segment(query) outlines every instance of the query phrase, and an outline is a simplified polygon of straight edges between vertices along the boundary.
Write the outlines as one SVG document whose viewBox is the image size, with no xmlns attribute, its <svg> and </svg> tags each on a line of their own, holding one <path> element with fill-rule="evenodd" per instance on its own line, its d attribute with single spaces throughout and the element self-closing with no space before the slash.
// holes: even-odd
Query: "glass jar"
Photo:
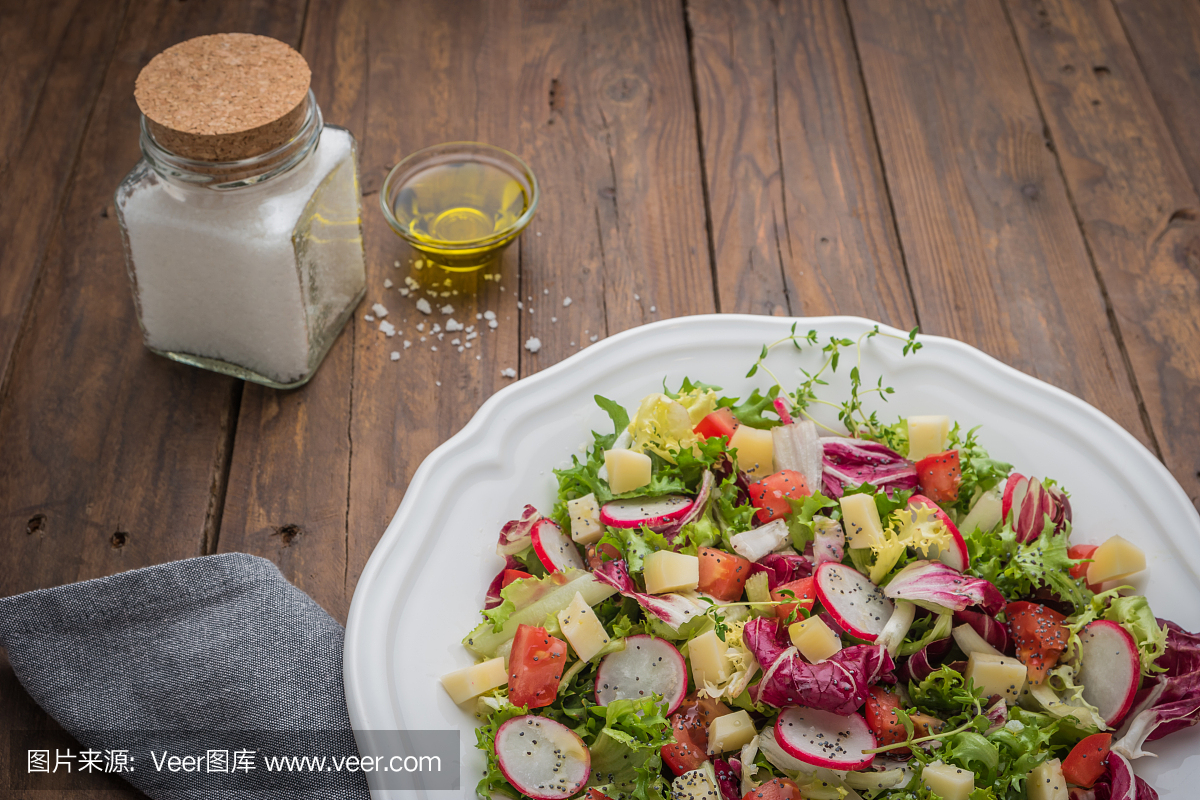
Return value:
<svg viewBox="0 0 1200 800">
<path fill-rule="evenodd" d="M 298 132 L 279 146 L 253 157 L 226 161 L 201 161 L 172 152 L 157 137 L 143 114 L 140 141 L 143 157 L 116 190 L 116 205 L 137 312 L 146 348 L 174 360 L 285 390 L 309 381 L 366 290 L 356 140 L 346 129 L 326 124 L 310 90 Z"/>
</svg>

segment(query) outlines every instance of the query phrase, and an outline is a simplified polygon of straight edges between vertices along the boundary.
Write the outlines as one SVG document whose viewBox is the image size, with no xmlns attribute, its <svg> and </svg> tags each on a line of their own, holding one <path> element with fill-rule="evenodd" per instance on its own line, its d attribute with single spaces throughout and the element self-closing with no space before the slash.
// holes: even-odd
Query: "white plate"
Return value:
<svg viewBox="0 0 1200 800">
<path fill-rule="evenodd" d="M 594 429 L 607 432 L 612 423 L 591 399 L 598 393 L 633 409 L 642 396 L 688 377 L 721 386 L 737 396 L 771 384 L 763 370 L 750 380 L 744 377 L 763 344 L 787 335 L 793 319 L 760 316 L 712 315 L 665 320 L 615 335 L 542 372 L 507 387 L 488 400 L 466 426 L 424 460 L 360 578 L 351 605 L 345 643 L 344 676 L 350 717 L 355 730 L 460 728 L 463 760 L 461 797 L 472 797 L 485 760 L 475 748 L 474 717 L 453 704 L 438 683 L 440 675 L 473 662 L 459 641 L 478 622 L 485 589 L 503 563 L 493 551 L 498 529 L 528 502 L 547 512 L 555 496 L 554 468 L 568 464 Z M 1103 413 L 1061 390 L 1019 372 L 965 344 L 940 337 L 922 336 L 923 350 L 901 358 L 899 342 L 880 338 L 868 341 L 861 352 L 864 383 L 873 384 L 879 374 L 896 390 L 886 405 L 874 404 L 886 421 L 911 414 L 946 413 L 967 427 L 983 425 L 979 438 L 995 457 L 1011 462 L 1021 473 L 1057 478 L 1072 495 L 1075 542 L 1098 542 L 1117 532 L 1145 549 L 1149 568 L 1135 583 L 1149 598 L 1156 613 L 1194 631 L 1200 627 L 1200 517 L 1177 482 L 1147 449 Z M 1200 765 L 1200 727 L 1151 743 L 1159 759 L 1139 758 L 1135 769 L 1166 798 L 1194 797 Z M 798 382 L 800 365 L 811 370 L 820 362 L 816 348 L 801 354 L 789 346 L 776 349 L 767 363 L 790 390 Z M 798 330 L 855 338 L 876 324 L 858 317 L 798 319 Z M 835 401 L 844 397 L 854 348 L 849 349 L 824 396 Z M 360 736 L 360 748 L 369 755 L 371 745 Z"/>
</svg>

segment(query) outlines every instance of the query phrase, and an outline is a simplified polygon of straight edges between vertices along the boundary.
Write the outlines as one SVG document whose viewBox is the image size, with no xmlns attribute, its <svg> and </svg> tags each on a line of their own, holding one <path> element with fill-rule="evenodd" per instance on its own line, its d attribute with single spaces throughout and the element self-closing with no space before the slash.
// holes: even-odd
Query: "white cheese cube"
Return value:
<svg viewBox="0 0 1200 800">
<path fill-rule="evenodd" d="M 981 690 L 984 696 L 999 695 L 1010 703 L 1016 703 L 1024 687 L 1027 675 L 1027 667 L 1017 659 L 977 652 L 969 654 L 968 665 L 964 676 L 973 681 L 975 686 Z"/>
<path fill-rule="evenodd" d="M 842 496 L 840 500 L 843 527 L 845 531 L 848 546 L 852 548 L 863 548 L 882 545 L 883 541 L 883 528 L 877 507 L 872 496 L 865 494 Z"/>
<path fill-rule="evenodd" d="M 605 465 L 608 483 L 613 494 L 619 494 L 633 490 L 649 484 L 651 480 L 651 458 L 644 453 L 631 450 L 614 449 L 605 452 Z"/>
<path fill-rule="evenodd" d="M 908 458 L 914 461 L 920 460 L 928 456 L 945 450 L 949 429 L 949 417 L 944 415 L 932 415 L 930 416 L 911 416 L 907 418 L 908 428 L 909 447 Z"/>
<path fill-rule="evenodd" d="M 648 594 L 656 594 L 697 589 L 699 581 L 699 557 L 663 550 L 654 552 L 646 556 L 643 561 L 643 576 Z"/>
<path fill-rule="evenodd" d="M 444 675 L 441 680 L 444 688 L 456 704 L 460 704 L 496 687 L 507 684 L 508 678 L 503 657 L 499 657 Z"/>
<path fill-rule="evenodd" d="M 588 661 L 597 654 L 610 640 L 602 624 L 581 593 L 576 593 L 575 597 L 569 605 L 557 615 L 561 632 L 581 661 Z"/>
<path fill-rule="evenodd" d="M 842 649 L 841 638 L 819 617 L 811 617 L 804 620 L 798 621 L 789 626 L 789 635 L 793 644 L 807 661 L 814 663 L 827 659 Z"/>
<path fill-rule="evenodd" d="M 974 772 L 938 761 L 935 761 L 924 767 L 921 780 L 925 787 L 945 800 L 967 800 L 968 796 L 974 791 Z"/>
<path fill-rule="evenodd" d="M 715 718 L 710 724 L 708 731 L 708 754 L 713 755 L 740 749 L 751 741 L 756 734 L 754 723 L 746 710 L 738 711 Z"/>
<path fill-rule="evenodd" d="M 739 425 L 730 439 L 729 448 L 736 449 L 737 468 L 755 480 L 761 479 L 773 473 L 774 459 L 774 451 L 773 438 L 770 431 L 754 428 L 747 425 Z"/>
<path fill-rule="evenodd" d="M 567 501 L 570 520 L 570 527 L 572 539 L 577 543 L 586 545 L 594 543 L 600 539 L 604 529 L 600 522 L 599 514 L 600 510 L 594 492 L 584 496 Z"/>
<path fill-rule="evenodd" d="M 675 778 L 671 786 L 670 797 L 674 800 L 713 800 L 722 796 L 714 781 L 715 775 L 711 763 L 706 762 L 702 767 L 685 773 Z"/>
<path fill-rule="evenodd" d="M 1087 582 L 1091 584 L 1099 584 L 1106 581 L 1120 579 L 1144 570 L 1146 566 L 1145 554 L 1135 545 L 1118 535 L 1114 535 L 1098 547 L 1092 555 L 1092 563 L 1088 565 Z"/>
<path fill-rule="evenodd" d="M 1053 759 L 1039 765 L 1031 770 L 1027 778 L 1027 800 L 1068 800 L 1069 795 L 1066 782 L 1059 759 Z"/>
<path fill-rule="evenodd" d="M 688 655 L 691 665 L 695 689 L 700 690 L 708 683 L 718 685 L 728 680 L 732 672 L 728 655 L 728 646 L 718 638 L 714 630 L 709 630 L 688 642 Z"/>
</svg>

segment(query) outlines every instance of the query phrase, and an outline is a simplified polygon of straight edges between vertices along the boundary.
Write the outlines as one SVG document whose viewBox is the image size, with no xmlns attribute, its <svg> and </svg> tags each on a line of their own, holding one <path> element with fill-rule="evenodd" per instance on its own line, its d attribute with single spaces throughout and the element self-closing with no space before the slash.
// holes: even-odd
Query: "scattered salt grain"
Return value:
<svg viewBox="0 0 1200 800">
<path fill-rule="evenodd" d="M 440 312 L 444 315 L 448 315 L 453 313 L 454 309 L 452 305 L 446 304 L 440 308 Z"/>
<path fill-rule="evenodd" d="M 398 361 L 400 358 L 400 353 L 397 351 L 392 351 L 390 354 L 390 359 L 393 361 Z"/>
<path fill-rule="evenodd" d="M 409 296 L 410 292 L 411 291 L 407 288 L 402 287 L 397 291 L 403 296 Z"/>
<path fill-rule="evenodd" d="M 379 330 L 389 337 L 395 336 L 396 332 L 395 326 L 383 319 L 379 324 Z"/>
<path fill-rule="evenodd" d="M 474 331 L 475 327 L 474 325 L 470 325 L 465 328 L 465 329 L 467 333 L 472 333 L 470 332 Z"/>
<path fill-rule="evenodd" d="M 469 328 L 465 338 L 468 341 L 473 340 L 478 336 L 478 332 L 472 331 Z"/>
<path fill-rule="evenodd" d="M 439 381 L 435 381 L 435 385 L 439 387 L 441 386 L 441 382 Z"/>
<path fill-rule="evenodd" d="M 432 313 L 432 308 L 429 302 L 424 298 L 419 298 L 416 303 L 417 310 L 422 313 L 428 315 Z"/>
<path fill-rule="evenodd" d="M 412 343 L 410 340 L 404 340 L 403 345 L 404 349 L 408 349 L 411 347 Z"/>
<path fill-rule="evenodd" d="M 636 301 L 640 301 L 640 295 L 635 293 L 634 296 L 634 300 Z"/>
<path fill-rule="evenodd" d="M 423 323 L 418 323 L 416 327 L 416 331 L 417 329 L 420 333 L 425 331 L 425 324 Z"/>
<path fill-rule="evenodd" d="M 598 340 L 599 336 L 597 335 L 592 335 L 590 338 L 590 342 L 594 343 Z"/>
<path fill-rule="evenodd" d="M 374 322 L 376 318 L 373 315 L 369 314 L 364 314 L 363 319 L 366 321 L 370 322 Z"/>
<path fill-rule="evenodd" d="M 461 344 L 461 340 L 460 339 L 456 337 L 455 339 L 451 340 L 451 344 L 457 346 Z"/>
<path fill-rule="evenodd" d="M 484 318 L 490 321 L 495 320 L 496 316 L 495 312 L 489 310 L 484 312 L 483 317 Z"/>
<path fill-rule="evenodd" d="M 431 345 L 431 351 L 432 351 L 436 352 L 438 349 L 439 348 L 435 345 Z"/>
<path fill-rule="evenodd" d="M 434 323 L 432 327 L 431 332 L 435 334 L 441 332 L 442 328 L 441 328 L 440 324 Z"/>
<path fill-rule="evenodd" d="M 501 376 L 508 378 L 515 378 L 517 374 L 514 368 L 506 368 L 501 371 Z"/>
<path fill-rule="evenodd" d="M 395 268 L 399 268 L 401 264 L 399 260 L 395 260 L 393 266 Z"/>
<path fill-rule="evenodd" d="M 656 312 L 656 306 L 651 306 L 650 309 L 651 312 Z"/>
<path fill-rule="evenodd" d="M 465 348 L 462 346 L 458 346 L 457 350 L 460 354 L 461 353 L 463 352 Z"/>
<path fill-rule="evenodd" d="M 575 346 L 576 343 L 573 341 L 571 341 L 570 344 L 570 346 Z"/>
<path fill-rule="evenodd" d="M 570 297 L 565 297 L 562 302 L 563 307 L 567 307 L 571 305 L 573 301 Z"/>
<path fill-rule="evenodd" d="M 552 317 L 551 319 L 552 323 L 556 323 L 557 321 L 557 317 Z"/>
<path fill-rule="evenodd" d="M 389 289 L 393 287 L 395 283 L 389 279 L 384 279 L 383 285 L 385 289 Z"/>
<path fill-rule="evenodd" d="M 488 325 L 490 329 L 495 329 L 498 327 L 498 323 L 495 319 L 491 319 L 490 321 L 489 319 Z"/>
<path fill-rule="evenodd" d="M 469 341 L 467 341 L 464 346 L 465 346 L 465 348 L 469 349 L 472 347 L 472 343 Z"/>
<path fill-rule="evenodd" d="M 525 349 L 532 353 L 537 353 L 541 347 L 541 342 L 539 338 L 535 337 L 530 337 L 524 344 Z"/>
<path fill-rule="evenodd" d="M 438 340 L 441 341 L 444 339 L 445 333 L 440 331 L 437 335 Z"/>
<path fill-rule="evenodd" d="M 544 290 L 544 295 L 548 295 L 549 293 L 549 289 L 547 288 L 545 289 Z"/>
<path fill-rule="evenodd" d="M 372 309 L 377 317 L 383 318 L 387 316 L 389 312 L 387 308 L 379 303 L 373 303 Z"/>
<path fill-rule="evenodd" d="M 475 316 L 476 319 L 479 320 L 483 319 L 483 314 L 479 313 L 478 312 Z"/>
<path fill-rule="evenodd" d="M 450 332 L 459 331 L 463 330 L 463 325 L 451 317 L 446 323 L 445 330 Z"/>
<path fill-rule="evenodd" d="M 427 337 L 423 336 L 422 335 L 419 339 L 420 342 L 425 342 Z"/>
<path fill-rule="evenodd" d="M 520 311 L 524 309 L 524 305 L 522 301 L 517 301 L 517 307 Z"/>
</svg>

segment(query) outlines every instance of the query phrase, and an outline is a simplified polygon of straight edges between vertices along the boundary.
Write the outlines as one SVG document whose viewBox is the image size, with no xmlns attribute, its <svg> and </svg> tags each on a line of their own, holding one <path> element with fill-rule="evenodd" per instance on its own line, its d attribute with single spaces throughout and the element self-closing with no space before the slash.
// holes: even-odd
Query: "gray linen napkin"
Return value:
<svg viewBox="0 0 1200 800">
<path fill-rule="evenodd" d="M 152 797 L 247 797 L 246 792 L 318 798 L 365 798 L 369 796 L 362 772 L 346 771 L 281 777 L 261 768 L 223 775 L 207 769 L 189 772 L 155 770 L 146 754 L 149 750 L 183 752 L 200 747 L 249 751 L 295 746 L 299 754 L 342 758 L 357 755 L 346 709 L 342 676 L 343 629 L 308 596 L 288 582 L 271 562 L 250 555 L 234 553 L 183 560 L 80 583 L 0 599 L 0 640 L 19 680 L 36 702 L 87 748 L 136 752 L 134 769 L 120 775 Z M 208 732 L 202 736 L 181 736 L 178 731 Z"/>
</svg>

